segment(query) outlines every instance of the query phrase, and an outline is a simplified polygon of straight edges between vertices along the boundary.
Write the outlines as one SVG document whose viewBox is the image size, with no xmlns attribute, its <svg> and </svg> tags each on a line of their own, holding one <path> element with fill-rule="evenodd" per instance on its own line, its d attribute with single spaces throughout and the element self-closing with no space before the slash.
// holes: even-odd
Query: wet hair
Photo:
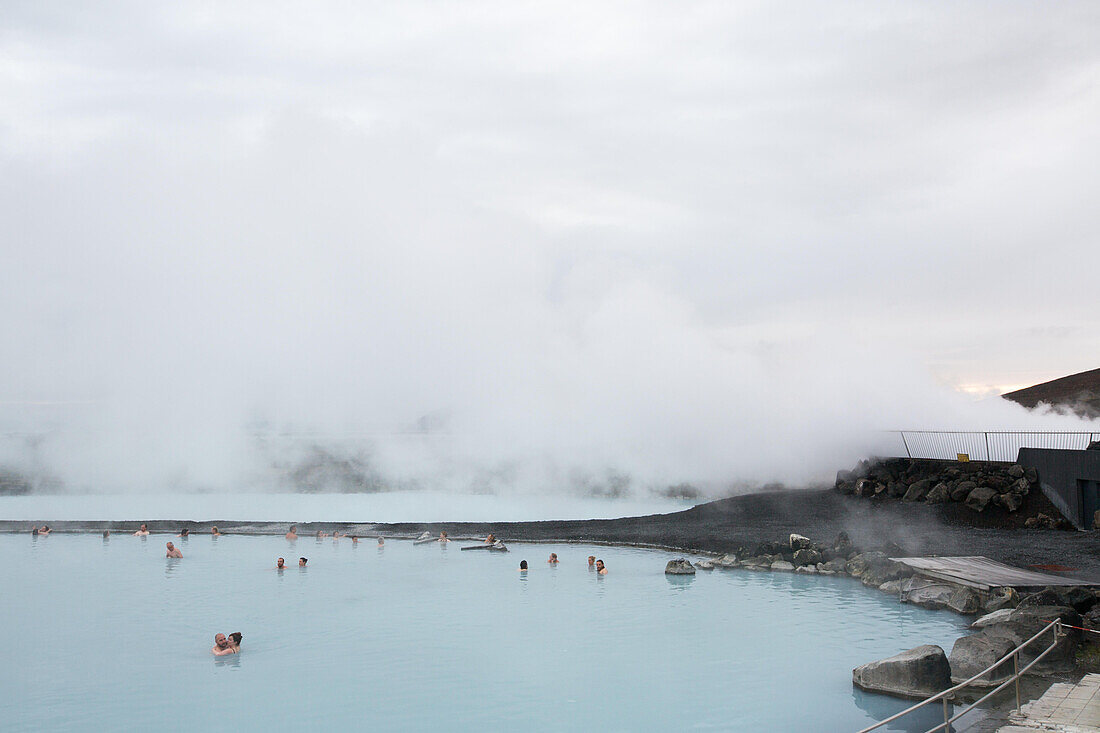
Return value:
<svg viewBox="0 0 1100 733">
<path fill-rule="evenodd" d="M 110 533 L 110 531 L 106 529 L 105 529 L 102 534 L 103 538 L 105 538 L 109 537 Z"/>
<path fill-rule="evenodd" d="M 520 563 L 520 569 L 523 570 L 528 569 L 528 564 L 526 560 L 521 560 Z"/>
<path fill-rule="evenodd" d="M 181 536 L 185 536 L 189 535 L 189 529 L 185 528 L 182 528 L 179 533 Z"/>
<path fill-rule="evenodd" d="M 49 530 L 51 529 L 47 526 L 49 525 L 43 525 L 41 529 L 47 532 L 51 531 Z"/>
<path fill-rule="evenodd" d="M 596 562 L 598 564 L 604 564 L 603 560 L 601 559 L 597 559 Z"/>
<path fill-rule="evenodd" d="M 308 562 L 308 559 L 304 557 L 300 557 L 299 560 L 301 562 Z"/>
<path fill-rule="evenodd" d="M 291 525 L 289 528 L 288 532 L 296 532 L 296 527 L 295 525 Z"/>
<path fill-rule="evenodd" d="M 243 636 L 241 632 L 233 632 L 228 635 L 228 638 L 232 640 L 235 646 L 240 646 Z"/>
</svg>

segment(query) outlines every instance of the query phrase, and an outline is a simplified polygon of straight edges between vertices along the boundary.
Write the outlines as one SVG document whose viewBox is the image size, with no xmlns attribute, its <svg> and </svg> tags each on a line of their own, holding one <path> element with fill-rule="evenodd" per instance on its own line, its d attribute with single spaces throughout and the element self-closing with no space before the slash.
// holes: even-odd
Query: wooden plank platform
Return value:
<svg viewBox="0 0 1100 733">
<path fill-rule="evenodd" d="M 925 576 L 984 590 L 997 587 L 1038 588 L 1050 586 L 1094 585 L 1089 582 L 1074 578 L 1026 570 L 1006 565 L 981 556 L 965 556 L 961 557 L 899 557 L 890 559 L 904 564 Z"/>
</svg>

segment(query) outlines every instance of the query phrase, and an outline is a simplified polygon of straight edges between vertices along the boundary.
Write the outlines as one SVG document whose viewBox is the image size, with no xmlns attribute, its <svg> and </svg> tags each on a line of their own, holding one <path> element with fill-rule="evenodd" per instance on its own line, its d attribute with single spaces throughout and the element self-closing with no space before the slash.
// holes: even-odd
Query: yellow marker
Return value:
<svg viewBox="0 0 1100 733">
<path fill-rule="evenodd" d="M 957 462 L 969 462 L 969 455 L 965 453 L 957 453 Z"/>
</svg>

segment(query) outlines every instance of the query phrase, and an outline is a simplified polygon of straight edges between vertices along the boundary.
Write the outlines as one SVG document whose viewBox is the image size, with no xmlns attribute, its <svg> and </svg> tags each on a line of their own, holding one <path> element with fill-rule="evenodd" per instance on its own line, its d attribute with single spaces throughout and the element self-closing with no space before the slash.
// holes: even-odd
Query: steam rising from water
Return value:
<svg viewBox="0 0 1100 733">
<path fill-rule="evenodd" d="M 125 11 L 125 37 L 114 31 L 109 8 L 77 24 L 32 5 L 13 8 L 0 41 L 0 220 L 7 223 L 0 263 L 0 430 L 19 434 L 0 441 L 1 462 L 71 491 L 437 488 L 465 491 L 638 493 L 688 483 L 713 494 L 767 481 L 812 482 L 874 450 L 878 428 L 1080 428 L 1078 419 L 1035 416 L 997 400 L 978 404 L 941 385 L 1023 370 L 1048 377 L 1096 366 L 1095 318 L 1066 293 L 1090 292 L 1096 266 L 1094 200 L 1097 96 L 1080 80 L 1095 56 L 1095 18 L 1073 7 L 944 13 L 882 8 L 823 37 L 812 11 L 801 26 L 783 11 L 706 8 L 690 19 L 659 3 L 643 12 L 503 4 L 488 10 L 441 10 L 407 3 L 387 14 L 317 5 L 279 15 L 147 6 Z M 1022 46 L 1020 28 L 1043 28 Z"/>
</svg>

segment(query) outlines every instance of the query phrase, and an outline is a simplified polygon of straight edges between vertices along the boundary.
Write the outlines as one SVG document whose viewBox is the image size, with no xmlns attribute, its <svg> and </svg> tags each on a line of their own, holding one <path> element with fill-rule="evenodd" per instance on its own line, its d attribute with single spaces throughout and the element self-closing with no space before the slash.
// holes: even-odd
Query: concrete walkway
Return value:
<svg viewBox="0 0 1100 733">
<path fill-rule="evenodd" d="M 1085 676 L 1078 684 L 1056 683 L 1040 698 L 1022 706 L 1020 713 L 1010 713 L 1009 724 L 998 729 L 997 733 L 1033 733 L 1037 731 L 1056 731 L 1060 733 L 1100 733 L 1100 674 L 1093 673 Z"/>
</svg>

